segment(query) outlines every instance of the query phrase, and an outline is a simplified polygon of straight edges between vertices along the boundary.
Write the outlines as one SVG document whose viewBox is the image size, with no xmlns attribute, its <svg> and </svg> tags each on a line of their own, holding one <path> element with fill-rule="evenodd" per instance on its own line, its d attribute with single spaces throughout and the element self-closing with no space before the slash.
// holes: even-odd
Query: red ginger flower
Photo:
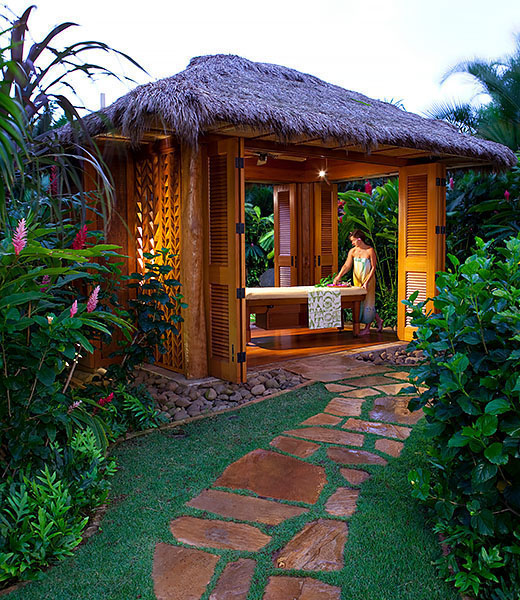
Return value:
<svg viewBox="0 0 520 600">
<path fill-rule="evenodd" d="M 26 223 L 23 217 L 18 223 L 15 233 L 12 239 L 13 245 L 17 257 L 26 245 L 27 241 L 27 230 Z"/>
<path fill-rule="evenodd" d="M 72 305 L 70 309 L 70 317 L 72 318 L 77 313 L 78 309 L 78 304 L 77 300 L 75 300 Z"/>
<path fill-rule="evenodd" d="M 369 194 L 370 196 L 372 193 L 372 186 L 370 182 L 370 181 L 367 180 L 365 183 L 365 193 Z"/>
<path fill-rule="evenodd" d="M 47 288 L 51 281 L 50 277 L 48 275 L 44 275 L 42 278 L 40 290 L 41 292 L 45 292 L 45 291 Z"/>
<path fill-rule="evenodd" d="M 99 285 L 95 287 L 88 300 L 86 309 L 88 313 L 90 313 L 94 311 L 98 303 L 98 298 L 100 290 L 100 286 Z"/>
<path fill-rule="evenodd" d="M 510 196 L 510 192 L 506 189 L 504 193 L 504 198 L 505 196 L 506 201 L 509 201 Z"/>
<path fill-rule="evenodd" d="M 98 401 L 98 405 L 102 407 L 108 404 L 112 401 L 114 397 L 114 393 L 112 391 L 107 397 L 101 398 Z"/>
<path fill-rule="evenodd" d="M 86 244 L 87 234 L 87 226 L 85 225 L 80 229 L 76 235 L 75 239 L 73 240 L 72 247 L 74 249 L 79 250 L 84 248 Z"/>
<path fill-rule="evenodd" d="M 51 166 L 50 175 L 50 193 L 55 197 L 58 193 L 58 170 L 56 165 Z"/>
</svg>

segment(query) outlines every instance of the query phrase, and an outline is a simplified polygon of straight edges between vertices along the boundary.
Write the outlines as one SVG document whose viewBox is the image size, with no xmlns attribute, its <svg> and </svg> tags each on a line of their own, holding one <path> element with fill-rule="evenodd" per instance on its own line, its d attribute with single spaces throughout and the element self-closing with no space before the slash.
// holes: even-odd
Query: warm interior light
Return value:
<svg viewBox="0 0 520 600">
<path fill-rule="evenodd" d="M 324 170 L 320 170 L 318 174 L 320 178 L 325 178 L 326 174 L 326 171 Z"/>
</svg>

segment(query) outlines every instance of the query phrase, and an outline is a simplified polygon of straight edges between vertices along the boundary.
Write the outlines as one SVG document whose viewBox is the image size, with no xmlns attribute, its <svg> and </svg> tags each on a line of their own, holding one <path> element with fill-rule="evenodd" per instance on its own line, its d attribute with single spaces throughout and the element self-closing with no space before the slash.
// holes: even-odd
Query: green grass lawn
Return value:
<svg viewBox="0 0 520 600">
<path fill-rule="evenodd" d="M 199 510 L 186 508 L 184 504 L 211 484 L 229 464 L 257 447 L 268 448 L 270 440 L 284 430 L 295 426 L 304 419 L 321 411 L 333 396 L 320 383 L 229 413 L 195 422 L 182 428 L 183 436 L 175 429 L 158 432 L 123 443 L 113 450 L 120 469 L 114 479 L 110 507 L 101 524 L 101 530 L 77 550 L 72 557 L 43 574 L 41 579 L 9 595 L 9 600 L 63 600 L 67 599 L 96 600 L 155 600 L 151 575 L 154 546 L 159 541 L 175 543 L 168 526 L 171 519 L 182 514 L 203 515 Z M 407 471 L 423 463 L 422 452 L 425 444 L 419 424 L 410 438 L 400 459 L 391 459 L 386 467 L 366 467 L 374 476 L 362 485 L 357 513 L 349 519 L 349 536 L 345 549 L 345 566 L 342 571 L 314 575 L 327 583 L 342 586 L 342 600 L 457 600 L 457 594 L 439 578 L 432 563 L 441 555 L 434 536 L 430 531 L 419 506 L 410 498 Z M 257 565 L 248 600 L 260 600 L 268 575 L 292 573 L 273 568 L 272 555 L 309 521 L 321 516 L 326 500 L 336 487 L 347 484 L 339 473 L 339 466 L 328 462 L 323 447 L 307 461 L 326 466 L 328 483 L 317 503 L 305 514 L 274 527 L 259 525 L 261 530 L 273 536 L 271 543 L 260 553 L 210 550 L 226 558 L 255 557 Z M 226 560 L 221 560 L 217 566 L 213 583 L 223 570 Z M 375 436 L 367 436 L 369 450 L 374 447 Z M 370 407 L 367 401 L 363 413 L 365 417 Z"/>
</svg>

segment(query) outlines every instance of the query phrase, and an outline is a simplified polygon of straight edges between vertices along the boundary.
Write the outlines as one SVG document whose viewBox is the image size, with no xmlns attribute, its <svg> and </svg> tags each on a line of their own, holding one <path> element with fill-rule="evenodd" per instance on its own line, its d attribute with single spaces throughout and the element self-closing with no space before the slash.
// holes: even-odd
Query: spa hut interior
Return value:
<svg viewBox="0 0 520 600">
<path fill-rule="evenodd" d="M 139 86 L 100 111 L 85 117 L 86 126 L 101 149 L 114 181 L 116 214 L 109 224 L 108 241 L 119 245 L 128 258 L 123 271 L 130 273 L 143 268 L 143 253 L 166 246 L 177 254 L 174 265 L 187 308 L 182 310 L 183 321 L 179 335 L 168 338 L 167 353 L 159 356 L 158 365 L 193 378 L 212 376 L 235 382 L 247 380 L 249 326 L 249 314 L 257 314 L 258 325 L 268 328 L 305 326 L 305 299 L 291 296 L 294 286 L 314 286 L 322 277 L 338 271 L 337 232 L 337 182 L 381 176 L 399 177 L 398 323 L 397 338 L 409 341 L 413 332 L 401 301 L 417 290 L 420 300 L 436 295 L 435 274 L 444 268 L 446 169 L 469 168 L 507 169 L 517 162 L 512 151 L 498 144 L 461 134 L 451 124 L 422 117 L 395 106 L 325 82 L 313 76 L 278 65 L 254 62 L 234 55 L 215 55 L 193 58 L 185 70 L 173 76 Z M 246 290 L 245 255 L 245 184 L 252 182 L 274 184 L 275 244 L 275 297 L 267 297 L 258 290 Z M 87 191 L 98 186 L 86 161 L 83 184 Z M 101 346 L 91 366 L 102 366 L 109 352 Z M 72 143 L 78 132 L 69 128 L 60 134 Z M 350 307 L 360 300 L 359 288 L 351 289 Z M 344 339 L 353 343 L 352 332 L 343 332 Z"/>
</svg>

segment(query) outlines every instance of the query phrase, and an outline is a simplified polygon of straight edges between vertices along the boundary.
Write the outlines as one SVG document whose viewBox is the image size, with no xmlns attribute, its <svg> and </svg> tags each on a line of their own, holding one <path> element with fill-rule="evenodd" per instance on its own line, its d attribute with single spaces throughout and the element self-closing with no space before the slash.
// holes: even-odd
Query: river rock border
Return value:
<svg viewBox="0 0 520 600">
<path fill-rule="evenodd" d="M 371 362 L 376 365 L 385 364 L 414 366 L 423 360 L 423 354 L 420 350 L 410 352 L 406 350 L 406 345 L 402 344 L 401 345 L 375 350 L 371 350 L 353 355 L 356 360 L 367 362 Z"/>
<path fill-rule="evenodd" d="M 217 379 L 212 379 L 196 384 L 188 382 L 183 382 L 149 370 L 140 370 L 136 378 L 136 383 L 145 385 L 165 417 L 172 421 L 180 421 L 206 413 L 215 412 L 236 407 L 261 397 L 268 396 L 283 390 L 288 390 L 302 384 L 306 379 L 300 375 L 292 373 L 281 368 L 276 368 L 249 374 L 247 383 L 241 384 L 228 383 Z"/>
</svg>

